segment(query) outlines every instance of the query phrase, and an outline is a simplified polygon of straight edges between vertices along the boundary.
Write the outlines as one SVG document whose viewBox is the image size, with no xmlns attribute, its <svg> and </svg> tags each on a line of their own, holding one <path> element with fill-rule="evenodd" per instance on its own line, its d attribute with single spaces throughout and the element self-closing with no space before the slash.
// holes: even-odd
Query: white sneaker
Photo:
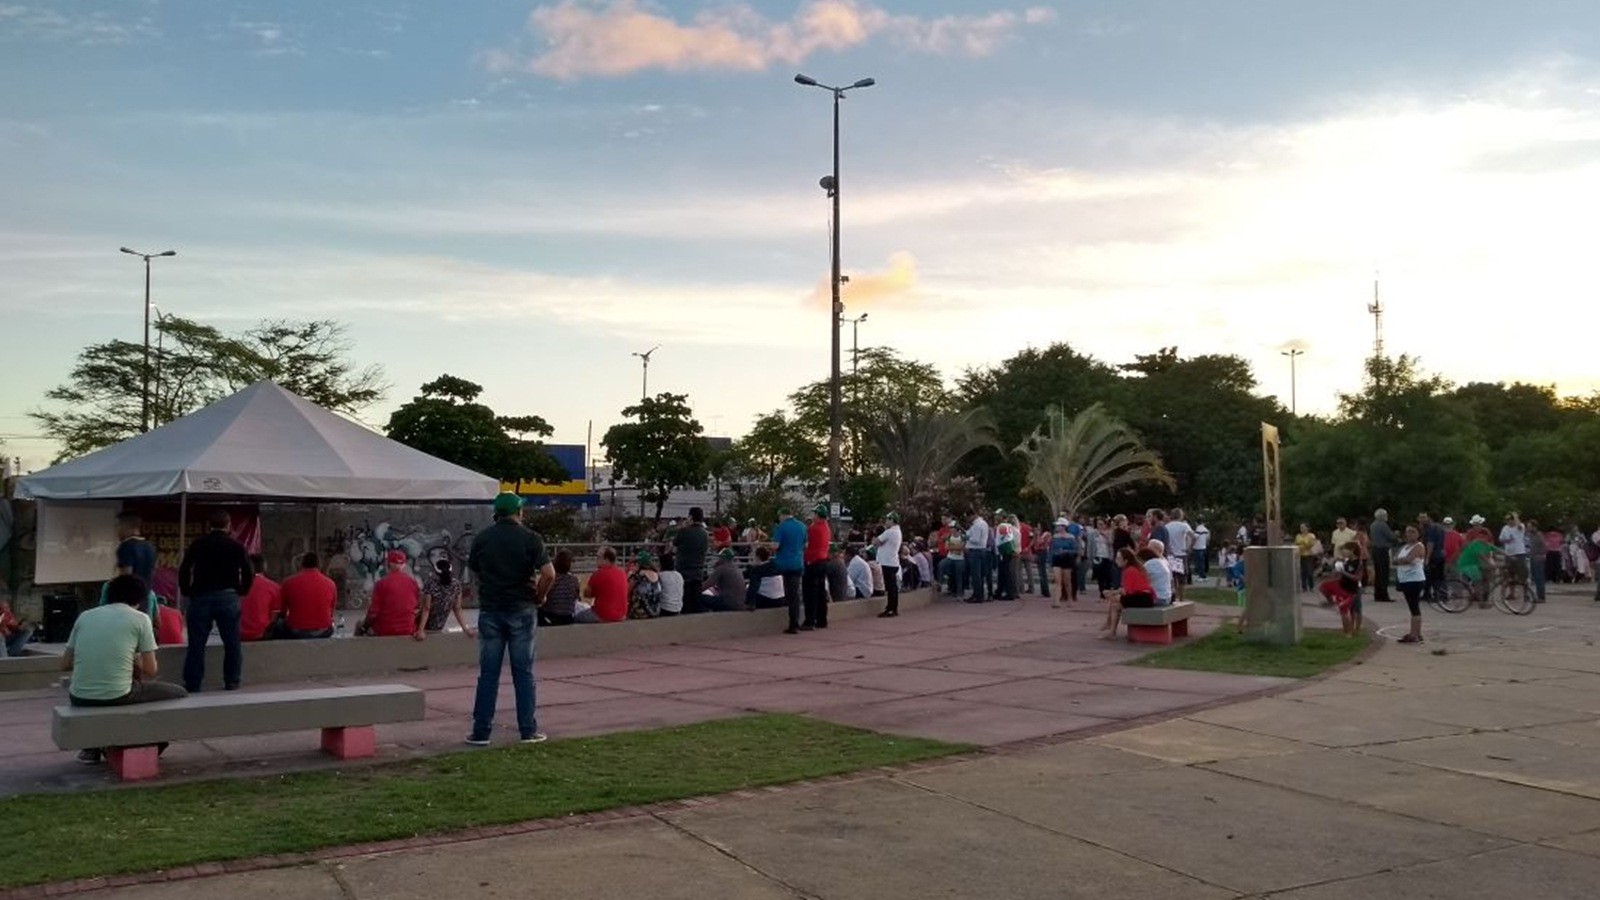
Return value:
<svg viewBox="0 0 1600 900">
<path fill-rule="evenodd" d="M 541 732 L 537 732 L 532 735 L 521 738 L 519 742 L 523 744 L 535 744 L 544 742 L 548 739 L 547 735 Z"/>
<path fill-rule="evenodd" d="M 465 742 L 468 745 L 478 747 L 485 747 L 490 746 L 490 738 L 477 738 L 469 736 Z"/>
</svg>

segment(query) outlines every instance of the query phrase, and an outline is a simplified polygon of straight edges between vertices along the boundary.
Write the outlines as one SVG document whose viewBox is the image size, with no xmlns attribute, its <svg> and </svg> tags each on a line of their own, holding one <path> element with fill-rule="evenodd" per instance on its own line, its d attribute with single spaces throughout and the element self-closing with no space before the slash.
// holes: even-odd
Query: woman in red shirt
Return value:
<svg viewBox="0 0 1600 900">
<path fill-rule="evenodd" d="M 1106 633 L 1102 637 L 1107 640 L 1115 640 L 1123 608 L 1149 608 L 1155 605 L 1154 591 L 1137 555 L 1129 547 L 1117 550 L 1116 563 L 1120 571 L 1120 589 L 1112 591 L 1108 596 L 1108 606 L 1106 623 L 1101 630 Z"/>
</svg>

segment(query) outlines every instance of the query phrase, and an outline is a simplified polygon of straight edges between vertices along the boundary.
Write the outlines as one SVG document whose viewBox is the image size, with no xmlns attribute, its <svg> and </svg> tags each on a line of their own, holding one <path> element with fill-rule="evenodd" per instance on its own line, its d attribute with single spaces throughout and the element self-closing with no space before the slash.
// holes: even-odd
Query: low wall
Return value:
<svg viewBox="0 0 1600 900">
<path fill-rule="evenodd" d="M 30 652 L 22 656 L 0 658 L 0 692 L 31 690 L 55 686 L 64 674 L 61 669 L 59 655 Z"/>
<path fill-rule="evenodd" d="M 331 677 L 377 675 L 476 666 L 478 657 L 477 642 L 454 632 L 431 635 L 421 643 L 409 637 L 371 637 L 301 641 L 271 641 L 247 643 L 244 648 L 244 682 L 254 685 Z M 749 612 L 713 613 L 604 624 L 541 628 L 537 640 L 537 658 L 550 659 L 597 655 L 676 644 L 693 643 L 780 633 L 787 625 L 787 609 L 768 609 Z M 61 675 L 56 657 L 47 657 L 39 670 L 7 672 L 9 663 L 32 663 L 31 658 L 0 660 L 0 692 L 52 686 Z M 830 604 L 830 623 L 873 616 L 883 610 L 882 598 Z M 163 680 L 179 680 L 186 647 L 165 647 L 156 651 Z M 207 648 L 207 688 L 221 688 L 222 647 L 215 644 Z M 926 589 L 901 594 L 901 612 L 913 612 L 932 603 L 932 594 Z"/>
</svg>

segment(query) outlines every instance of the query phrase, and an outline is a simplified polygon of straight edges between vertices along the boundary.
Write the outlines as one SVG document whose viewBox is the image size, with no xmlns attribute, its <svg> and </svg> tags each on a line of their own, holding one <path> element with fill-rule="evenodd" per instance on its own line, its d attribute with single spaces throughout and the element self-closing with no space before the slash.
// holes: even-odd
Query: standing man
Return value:
<svg viewBox="0 0 1600 900">
<path fill-rule="evenodd" d="M 225 510 L 215 509 L 208 516 L 208 532 L 195 540 L 186 551 L 180 564 L 179 579 L 180 591 L 188 600 L 188 642 L 183 670 L 184 685 L 189 693 L 201 692 L 204 680 L 206 646 L 214 626 L 221 639 L 224 649 L 223 681 L 225 690 L 238 690 L 242 676 L 242 653 L 240 637 L 240 598 L 251 590 L 255 573 L 246 550 L 230 533 L 231 519 Z"/>
<path fill-rule="evenodd" d="M 1167 526 L 1168 541 L 1165 545 L 1167 561 L 1174 577 L 1174 600 L 1181 603 L 1184 598 L 1184 589 L 1188 581 L 1188 564 L 1193 548 L 1193 530 L 1187 521 L 1183 508 L 1173 508 Z"/>
<path fill-rule="evenodd" d="M 676 531 L 671 540 L 675 557 L 675 569 L 682 575 L 684 586 L 684 614 L 700 613 L 700 596 L 702 591 L 710 542 L 710 535 L 705 526 L 702 508 L 693 506 L 689 511 L 690 521 L 687 526 Z"/>
<path fill-rule="evenodd" d="M 1337 553 L 1338 549 L 1349 543 L 1357 541 L 1357 533 L 1354 529 L 1349 527 L 1348 520 L 1344 517 L 1338 517 L 1331 533 L 1331 542 L 1330 549 L 1331 553 Z M 1450 520 L 1446 519 L 1447 525 Z"/>
<path fill-rule="evenodd" d="M 832 536 L 832 531 L 829 519 L 830 510 L 828 504 L 819 504 L 815 507 L 813 520 L 806 529 L 806 535 L 802 589 L 805 609 L 805 619 L 799 629 L 803 631 L 827 627 L 828 599 L 827 564 Z"/>
<path fill-rule="evenodd" d="M 1192 571 L 1195 577 L 1203 581 L 1209 576 L 1209 547 L 1210 531 L 1203 518 L 1198 518 L 1194 530 L 1192 550 Z"/>
<path fill-rule="evenodd" d="M 156 548 L 142 534 L 142 519 L 137 513 L 125 512 L 117 515 L 117 529 L 119 540 L 115 555 L 116 575 L 132 575 L 138 578 L 150 589 L 154 588 L 153 577 L 157 562 Z"/>
<path fill-rule="evenodd" d="M 1369 543 L 1373 568 L 1374 602 L 1392 602 L 1389 592 L 1391 563 L 1396 540 L 1394 532 L 1388 522 L 1388 512 L 1384 509 L 1377 509 L 1374 514 L 1374 520 L 1369 530 Z"/>
<path fill-rule="evenodd" d="M 987 589 L 987 581 L 989 566 L 989 548 L 992 535 L 990 527 L 980 512 L 974 511 L 966 535 L 965 547 L 967 566 L 972 592 L 971 597 L 965 598 L 966 602 L 975 603 L 988 602 Z"/>
<path fill-rule="evenodd" d="M 1513 584 L 1522 584 L 1529 578 L 1528 565 L 1528 542 L 1525 530 L 1518 513 L 1513 511 L 1507 514 L 1504 525 L 1499 536 L 1499 543 L 1508 558 L 1509 574 Z"/>
<path fill-rule="evenodd" d="M 1003 509 L 996 511 L 995 543 L 998 554 L 997 570 L 998 578 L 997 600 L 1008 601 L 1016 601 L 1018 594 L 1018 577 L 1020 573 L 1020 530 Z"/>
<path fill-rule="evenodd" d="M 487 746 L 490 742 L 503 664 L 509 654 L 520 742 L 541 743 L 547 737 L 537 729 L 533 664 L 537 606 L 543 602 L 556 576 L 541 537 L 522 524 L 523 499 L 515 493 L 500 493 L 493 502 L 494 524 L 475 535 L 469 554 L 468 569 L 478 576 L 480 666 L 468 745 Z"/>
<path fill-rule="evenodd" d="M 1443 589 L 1446 557 L 1445 548 L 1445 530 L 1440 524 L 1434 521 L 1428 513 L 1421 513 L 1419 517 L 1419 525 L 1427 552 L 1425 570 L 1425 579 L 1424 597 L 1431 600 L 1437 598 Z"/>
<path fill-rule="evenodd" d="M 797 634 L 801 631 L 802 587 L 807 530 L 786 507 L 778 510 L 779 520 L 773 534 L 776 550 L 773 560 L 777 573 L 782 579 L 784 595 L 789 613 L 789 622 L 784 634 Z"/>
<path fill-rule="evenodd" d="M 874 541 L 878 548 L 876 557 L 882 569 L 886 593 L 886 608 L 878 616 L 882 618 L 898 617 L 900 577 L 899 565 L 902 534 L 897 513 L 891 511 L 885 517 L 885 527 L 877 536 Z"/>
</svg>

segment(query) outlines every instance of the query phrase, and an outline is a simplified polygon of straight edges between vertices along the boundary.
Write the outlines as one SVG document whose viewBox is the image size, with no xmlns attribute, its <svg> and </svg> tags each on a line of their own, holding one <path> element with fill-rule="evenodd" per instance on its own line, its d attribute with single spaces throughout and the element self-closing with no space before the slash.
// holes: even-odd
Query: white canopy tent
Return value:
<svg viewBox="0 0 1600 900">
<path fill-rule="evenodd" d="M 16 490 L 21 498 L 60 501 L 167 497 L 172 496 L 317 501 L 364 501 L 386 503 L 490 501 L 500 489 L 498 480 L 439 459 L 375 433 L 265 380 L 150 432 L 20 479 Z"/>
</svg>

